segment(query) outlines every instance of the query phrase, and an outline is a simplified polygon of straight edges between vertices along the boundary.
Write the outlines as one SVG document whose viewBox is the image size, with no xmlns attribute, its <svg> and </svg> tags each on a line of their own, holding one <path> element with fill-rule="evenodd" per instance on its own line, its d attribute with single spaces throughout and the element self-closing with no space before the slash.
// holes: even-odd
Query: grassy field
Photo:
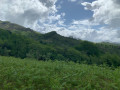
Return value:
<svg viewBox="0 0 120 90">
<path fill-rule="evenodd" d="M 23 90 L 65 90 L 120 90 L 120 68 L 113 69 L 103 66 L 99 67 L 95 65 L 89 66 L 90 65 L 79 64 L 71 62 L 55 61 L 56 62 L 48 61 L 40 61 L 25 59 L 24 60 L 18 59 L 11 57 L 4 57 L 0 56 L 0 90 L 18 90 L 16 89 Z"/>
</svg>

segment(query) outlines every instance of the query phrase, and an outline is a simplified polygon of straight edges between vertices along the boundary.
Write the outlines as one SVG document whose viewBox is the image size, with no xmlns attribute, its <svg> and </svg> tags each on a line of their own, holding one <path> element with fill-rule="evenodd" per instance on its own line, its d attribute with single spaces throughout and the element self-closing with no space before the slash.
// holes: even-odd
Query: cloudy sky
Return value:
<svg viewBox="0 0 120 90">
<path fill-rule="evenodd" d="M 42 33 L 46 33 L 51 31 L 55 31 L 61 35 L 68 37 L 70 36 L 78 39 L 87 40 L 95 42 L 104 42 L 102 41 L 116 42 L 120 43 L 120 0 L 0 0 L 0 20 L 6 21 L 10 21 L 10 22 L 19 24 L 20 25 L 31 28 Z"/>
</svg>

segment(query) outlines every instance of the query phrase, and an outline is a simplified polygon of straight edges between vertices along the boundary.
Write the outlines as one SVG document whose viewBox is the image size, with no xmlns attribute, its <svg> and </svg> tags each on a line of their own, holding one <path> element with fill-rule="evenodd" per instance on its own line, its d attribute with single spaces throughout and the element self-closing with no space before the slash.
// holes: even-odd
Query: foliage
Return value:
<svg viewBox="0 0 120 90">
<path fill-rule="evenodd" d="M 5 56 L 11 56 L 23 58 L 34 58 L 38 60 L 50 60 L 48 59 L 55 60 L 72 61 L 82 63 L 91 64 L 95 64 L 100 65 L 105 63 L 109 65 L 110 66 L 116 66 L 114 67 L 120 66 L 120 49 L 118 44 L 118 46 L 114 46 L 101 44 L 97 44 L 86 41 L 77 40 L 70 38 L 63 37 L 59 35 L 55 32 L 51 32 L 44 35 L 43 35 L 36 33 L 36 36 L 35 33 L 31 34 L 27 34 L 27 36 L 26 36 L 22 34 L 14 33 L 8 30 L 6 30 L 0 29 L 0 55 Z M 28 35 L 33 35 L 31 36 Z"/>
<path fill-rule="evenodd" d="M 40 61 L 25 59 L 18 59 L 11 57 L 1 57 L 0 55 L 0 90 L 14 90 L 18 89 L 25 90 L 36 90 L 40 89 L 51 90 L 76 90 L 80 89 L 89 90 L 119 90 L 120 88 L 120 68 L 112 69 L 106 66 L 99 66 L 99 67 L 95 65 L 91 66 L 83 64 L 74 63 L 72 62 L 54 61 L 55 62 L 49 61 Z"/>
<path fill-rule="evenodd" d="M 85 52 L 86 54 L 90 56 L 90 55 L 94 56 L 92 55 L 98 56 L 99 56 L 99 55 L 101 52 L 99 48 L 93 43 L 91 42 L 85 41 L 83 42 L 79 45 L 75 47 L 77 50 Z"/>
</svg>

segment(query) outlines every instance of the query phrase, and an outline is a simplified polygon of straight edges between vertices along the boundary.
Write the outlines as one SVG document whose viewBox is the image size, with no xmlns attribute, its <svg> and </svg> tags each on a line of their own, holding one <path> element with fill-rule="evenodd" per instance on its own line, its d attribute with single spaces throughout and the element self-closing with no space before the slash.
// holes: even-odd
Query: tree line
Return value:
<svg viewBox="0 0 120 90">
<path fill-rule="evenodd" d="M 38 34 L 36 35 L 30 34 L 27 36 L 22 35 L 18 33 L 14 33 L 10 31 L 6 30 L 0 29 L 0 55 L 3 56 L 11 56 L 21 58 L 34 58 L 38 60 L 59 60 L 68 61 L 72 61 L 80 63 L 93 64 L 101 65 L 102 64 L 106 64 L 110 66 L 116 66 L 114 67 L 120 66 L 120 46 L 115 46 L 100 44 L 96 44 L 91 42 L 79 40 L 76 40 L 72 38 L 69 38 L 63 37 L 54 32 L 49 33 L 44 35 L 40 35 Z"/>
</svg>

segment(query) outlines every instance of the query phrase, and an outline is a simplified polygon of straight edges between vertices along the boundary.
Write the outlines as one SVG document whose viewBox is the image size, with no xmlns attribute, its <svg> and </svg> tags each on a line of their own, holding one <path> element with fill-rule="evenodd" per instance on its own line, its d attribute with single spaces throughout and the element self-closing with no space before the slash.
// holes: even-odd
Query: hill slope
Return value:
<svg viewBox="0 0 120 90">
<path fill-rule="evenodd" d="M 51 90 L 55 89 L 56 90 L 60 89 L 64 90 L 71 90 L 69 89 L 76 90 L 80 89 L 91 90 L 114 90 L 119 90 L 120 88 L 120 79 L 119 81 L 120 75 L 120 68 L 112 70 L 110 68 L 106 67 L 91 66 L 83 64 L 76 64 L 72 62 L 67 63 L 67 62 L 58 61 L 52 62 L 53 61 L 49 61 L 43 62 L 45 61 L 40 61 L 25 59 L 23 60 L 10 57 L 1 57 L 0 55 L 0 89 L 3 90 L 10 89 L 8 90 L 21 89 L 37 90 L 40 89 Z"/>
<path fill-rule="evenodd" d="M 74 45 L 75 47 L 76 44 L 80 44 L 80 40 L 72 39 L 74 38 L 64 37 L 58 34 L 54 31 L 46 34 L 41 34 L 37 32 L 32 30 L 33 29 L 27 28 L 26 28 L 22 26 L 12 23 L 11 23 L 7 21 L 0 21 L 0 28 L 6 30 L 8 30 L 16 34 L 24 35 L 25 36 L 38 41 L 45 44 L 50 44 L 54 45 L 52 44 L 57 45 L 55 44 L 65 46 L 65 45 L 72 46 Z"/>
<path fill-rule="evenodd" d="M 10 24 L 13 29 L 10 30 L 0 29 L 0 55 L 5 56 L 11 56 L 23 58 L 34 58 L 38 60 L 55 60 L 72 61 L 81 63 L 94 64 L 100 65 L 106 63 L 104 64 L 108 64 L 110 66 L 116 66 L 114 67 L 120 66 L 120 47 L 119 45 L 115 45 L 100 43 L 94 43 L 86 41 L 78 40 L 61 36 L 55 32 L 54 31 L 46 34 L 41 34 L 37 32 L 30 30 L 29 31 L 23 30 L 18 30 L 14 31 L 14 27 L 16 27 L 16 25 L 14 24 L 8 23 Z M 13 28 L 12 26 L 13 25 Z"/>
<path fill-rule="evenodd" d="M 11 23 L 7 21 L 0 21 L 0 28 L 3 29 L 4 29 L 12 31 L 32 31 L 32 29 L 28 28 L 26 28 L 22 26 L 12 23 Z"/>
</svg>

